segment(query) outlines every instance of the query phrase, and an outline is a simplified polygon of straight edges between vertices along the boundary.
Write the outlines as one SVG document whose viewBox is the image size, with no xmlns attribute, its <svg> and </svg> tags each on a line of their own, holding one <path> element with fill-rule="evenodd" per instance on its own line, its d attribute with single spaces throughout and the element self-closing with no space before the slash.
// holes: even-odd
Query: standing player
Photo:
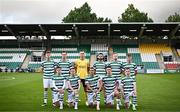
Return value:
<svg viewBox="0 0 180 112">
<path fill-rule="evenodd" d="M 77 75 L 74 67 L 71 67 L 70 70 L 70 75 L 67 79 L 68 89 L 68 100 L 69 106 L 74 106 L 74 110 L 75 108 L 77 111 L 78 107 L 79 94 L 80 86 L 80 79 L 78 75 Z"/>
<path fill-rule="evenodd" d="M 66 78 L 70 77 L 69 76 L 69 72 L 70 68 L 72 65 L 72 63 L 71 62 L 67 60 L 67 54 L 64 50 L 61 54 L 62 56 L 62 58 L 58 64 L 59 67 L 61 67 L 61 72 L 63 77 L 64 76 Z M 67 89 L 67 85 L 66 83 L 66 87 Z"/>
<path fill-rule="evenodd" d="M 94 67 L 96 71 L 96 75 L 97 75 L 102 79 L 106 74 L 106 63 L 104 62 L 104 58 L 103 53 L 99 53 L 97 58 L 99 59 L 93 64 L 93 68 Z"/>
<path fill-rule="evenodd" d="M 87 95 L 85 81 L 86 76 L 87 78 L 89 67 L 89 61 L 85 59 L 85 52 L 84 51 L 80 51 L 80 59 L 78 59 L 75 61 L 75 65 L 77 73 L 79 76 L 84 89 L 85 94 L 86 98 L 86 101 L 87 99 Z M 87 105 L 87 101 L 86 102 Z"/>
<path fill-rule="evenodd" d="M 43 73 L 43 79 L 44 93 L 44 102 L 42 106 L 46 106 L 47 104 L 48 90 L 48 88 L 51 88 L 52 92 L 52 98 L 54 104 L 53 91 L 52 86 L 53 88 L 52 81 L 52 76 L 54 75 L 54 71 L 56 66 L 56 63 L 50 59 L 51 54 L 50 51 L 47 51 L 46 54 L 46 60 L 42 62 L 41 66 Z"/>
<path fill-rule="evenodd" d="M 122 67 L 122 62 L 118 61 L 118 54 L 117 53 L 113 53 L 113 58 L 112 62 L 109 63 L 109 67 L 110 65 L 112 69 L 112 76 L 113 76 L 117 79 L 119 86 L 118 88 L 121 90 L 122 90 L 122 87 L 121 84 L 122 86 L 121 82 L 122 79 L 121 76 L 122 69 L 121 71 Z M 120 100 L 120 104 L 121 106 L 121 102 Z M 122 94 L 122 91 L 121 92 Z"/>
<path fill-rule="evenodd" d="M 54 103 L 56 106 L 60 106 L 60 109 L 63 109 L 63 104 L 64 92 L 66 81 L 66 79 L 63 75 L 62 77 L 61 71 L 61 67 L 56 67 L 56 73 L 57 74 L 53 75 L 53 83 L 54 97 Z"/>
<path fill-rule="evenodd" d="M 127 54 L 127 62 L 123 64 L 123 71 L 127 68 L 131 69 L 130 70 L 130 75 L 134 80 L 136 82 L 137 69 L 137 65 L 134 63 L 132 63 L 132 56 L 129 52 L 129 54 Z M 137 102 L 136 105 L 137 107 Z M 136 99 L 137 101 L 137 98 Z M 131 102 L 130 101 L 130 103 L 131 103 Z"/>
<path fill-rule="evenodd" d="M 99 53 L 97 59 L 98 59 L 93 65 L 94 69 L 95 67 L 96 75 L 98 75 L 100 78 L 101 79 L 104 77 L 105 77 L 106 73 L 106 63 L 104 62 L 104 58 L 103 53 Z M 101 87 L 104 97 L 104 103 L 106 103 L 105 98 L 106 100 L 105 90 L 104 92 L 104 87 L 102 86 L 102 89 Z M 100 83 L 101 83 L 100 85 L 102 85 L 102 81 L 102 79 Z"/>
<path fill-rule="evenodd" d="M 118 87 L 118 82 L 116 78 L 112 76 L 112 71 L 111 66 L 107 66 L 106 69 L 107 74 L 106 76 L 102 78 L 103 85 L 105 89 L 106 101 L 106 105 L 111 107 L 112 106 L 114 105 L 114 97 L 116 97 L 116 103 L 117 101 L 116 105 L 116 109 L 119 110 L 120 110 L 120 97 L 118 89 L 117 91 Z"/>
<path fill-rule="evenodd" d="M 136 80 L 135 77 L 137 73 L 137 65 L 134 63 L 132 63 L 132 58 L 131 54 L 127 54 L 127 62 L 123 64 L 123 70 L 127 68 L 131 69 L 130 70 L 130 76 L 135 80 Z"/>
<path fill-rule="evenodd" d="M 125 72 L 125 77 L 122 78 L 123 90 L 124 92 L 125 106 L 127 108 L 131 107 L 130 106 L 130 98 L 131 96 L 133 101 L 132 108 L 134 110 L 136 110 L 136 103 L 137 97 L 135 96 L 137 96 L 136 92 L 137 94 L 136 89 L 136 83 L 134 79 L 134 77 L 133 79 L 130 75 L 131 73 L 130 72 L 130 68 L 125 68 L 124 74 Z"/>
<path fill-rule="evenodd" d="M 89 76 L 85 79 L 85 83 L 87 87 L 88 95 L 88 105 L 90 106 L 94 106 L 96 103 L 96 110 L 100 110 L 100 106 L 99 108 L 100 102 L 100 92 L 101 88 L 100 81 L 100 77 L 96 75 L 95 74 L 95 70 L 92 66 L 89 71 Z"/>
</svg>

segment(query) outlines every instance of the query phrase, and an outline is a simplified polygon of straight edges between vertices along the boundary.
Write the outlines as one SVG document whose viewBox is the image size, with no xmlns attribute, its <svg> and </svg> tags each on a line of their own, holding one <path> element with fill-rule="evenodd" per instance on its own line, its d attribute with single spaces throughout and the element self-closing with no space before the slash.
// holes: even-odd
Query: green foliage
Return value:
<svg viewBox="0 0 180 112">
<path fill-rule="evenodd" d="M 125 12 L 121 14 L 121 17 L 118 17 L 118 22 L 153 22 L 153 20 L 152 19 L 148 17 L 148 13 L 141 12 L 136 8 L 135 8 L 133 4 L 129 4 L 127 10 L 126 8 Z"/>
<path fill-rule="evenodd" d="M 180 15 L 177 13 L 173 14 L 175 15 L 171 15 L 167 18 L 166 22 L 180 22 Z"/>
<path fill-rule="evenodd" d="M 112 20 L 108 18 L 99 17 L 98 18 L 96 14 L 91 12 L 92 9 L 91 8 L 88 4 L 87 2 L 84 4 L 79 8 L 74 8 L 74 10 L 71 10 L 69 13 L 66 17 L 64 17 L 62 21 L 65 23 L 76 22 L 112 22 Z"/>
</svg>

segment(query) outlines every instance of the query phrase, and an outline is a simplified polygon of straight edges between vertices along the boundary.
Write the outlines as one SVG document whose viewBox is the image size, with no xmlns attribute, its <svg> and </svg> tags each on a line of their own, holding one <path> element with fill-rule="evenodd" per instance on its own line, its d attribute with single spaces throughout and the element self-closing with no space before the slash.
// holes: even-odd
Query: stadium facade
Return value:
<svg viewBox="0 0 180 112">
<path fill-rule="evenodd" d="M 126 62 L 126 57 L 127 53 L 131 53 L 133 58 L 133 62 L 137 64 L 139 73 L 154 73 L 175 72 L 179 72 L 180 68 L 180 23 L 62 23 L 60 24 L 0 24 L 0 36 L 13 36 L 17 38 L 13 40 L 3 39 L 0 40 L 0 72 L 38 72 L 42 60 L 44 60 L 44 52 L 51 48 L 52 54 L 51 58 L 58 62 L 61 58 L 61 52 L 64 51 L 68 52 L 68 57 L 70 61 L 73 61 L 79 57 L 79 51 L 84 50 L 86 53 L 86 58 L 89 59 L 91 66 L 96 59 L 97 53 L 101 52 L 105 54 L 105 61 L 110 61 L 112 56 L 113 52 L 117 52 L 119 57 L 119 61 Z M 64 36 L 64 39 L 53 39 L 59 36 Z"/>
</svg>

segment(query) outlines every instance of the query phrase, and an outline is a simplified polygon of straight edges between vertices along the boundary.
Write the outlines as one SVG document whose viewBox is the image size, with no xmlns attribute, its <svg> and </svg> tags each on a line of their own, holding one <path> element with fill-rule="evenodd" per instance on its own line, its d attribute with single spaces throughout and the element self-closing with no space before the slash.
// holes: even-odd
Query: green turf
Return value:
<svg viewBox="0 0 180 112">
<path fill-rule="evenodd" d="M 42 75 L 41 74 L 29 73 L 0 73 L 0 111 L 59 111 L 59 109 L 57 108 L 52 107 L 51 99 L 49 99 L 48 105 L 45 107 L 41 107 L 43 95 L 42 79 Z M 150 75 L 148 74 L 146 75 L 141 75 L 137 76 L 138 99 L 138 110 L 141 111 L 180 111 L 180 74 L 164 74 L 166 75 L 158 74 L 159 75 L 155 74 Z M 96 109 L 86 107 L 85 104 L 84 94 L 81 88 L 80 97 L 81 101 L 79 104 L 79 111 L 93 111 Z M 101 97 L 102 101 L 101 106 L 101 111 L 116 111 L 115 108 L 106 108 L 103 103 L 103 99 Z M 64 111 L 74 111 L 74 109 L 70 108 L 65 105 L 64 107 Z M 123 107 L 122 107 L 122 111 L 128 111 Z M 51 96 L 49 93 L 49 97 L 51 98 Z M 16 79 L 11 79 L 14 77 Z"/>
</svg>

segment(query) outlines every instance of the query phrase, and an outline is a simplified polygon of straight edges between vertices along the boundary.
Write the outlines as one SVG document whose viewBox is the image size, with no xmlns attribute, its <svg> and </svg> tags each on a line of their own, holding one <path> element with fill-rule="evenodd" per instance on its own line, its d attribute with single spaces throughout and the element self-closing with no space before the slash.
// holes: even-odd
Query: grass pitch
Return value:
<svg viewBox="0 0 180 112">
<path fill-rule="evenodd" d="M 41 105 L 43 101 L 43 91 L 42 78 L 42 74 L 36 73 L 0 73 L 0 111 L 59 111 L 59 109 L 52 106 L 51 95 L 49 89 L 49 97 L 48 95 L 49 100 L 48 105 L 45 107 L 41 107 Z M 137 110 L 140 111 L 180 111 L 180 74 L 148 74 L 144 75 L 138 75 L 137 77 L 137 81 L 138 97 L 137 95 L 138 101 L 138 105 Z M 95 108 L 90 108 L 85 105 L 85 96 L 81 87 L 80 97 L 79 108 L 78 112 L 79 111 L 95 111 Z M 106 108 L 104 105 L 102 95 L 101 96 L 101 111 L 116 111 L 115 107 L 113 108 Z M 65 101 L 65 104 L 63 112 L 64 111 L 74 111 L 74 109 L 67 106 Z M 123 108 L 122 106 L 120 111 L 127 111 L 124 107 Z M 67 94 L 65 94 L 65 100 L 67 99 Z M 128 111 L 131 111 L 131 107 L 130 109 Z"/>
</svg>

